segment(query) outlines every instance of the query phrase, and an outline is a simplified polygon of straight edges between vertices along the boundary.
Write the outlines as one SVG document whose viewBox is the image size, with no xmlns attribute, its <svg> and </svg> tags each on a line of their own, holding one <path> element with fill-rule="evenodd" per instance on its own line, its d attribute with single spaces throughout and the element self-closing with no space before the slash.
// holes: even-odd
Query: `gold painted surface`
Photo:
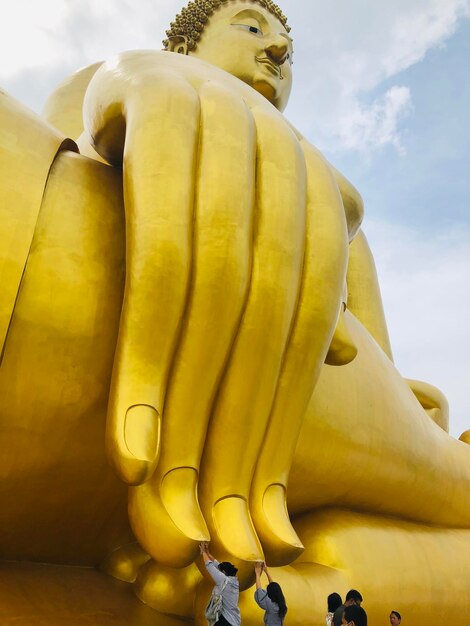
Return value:
<svg viewBox="0 0 470 626">
<path fill-rule="evenodd" d="M 139 601 L 127 585 L 91 568 L 75 568 L 63 566 L 25 563 L 0 563 L 0 619 L 2 626 L 85 626 L 127 626 L 131 625 L 148 626 L 178 626 L 182 623 L 169 616 L 159 614 Z"/>
<path fill-rule="evenodd" d="M 126 519 L 126 490 L 113 475 L 107 463 L 103 446 L 95 443 L 103 442 L 107 399 L 124 280 L 122 201 L 118 174 L 107 167 L 70 152 L 62 152 L 52 166 L 7 342 L 0 372 L 2 467 L 0 521 L 2 558 L 96 565 L 116 546 L 132 538 Z"/>
<path fill-rule="evenodd" d="M 74 145 L 57 131 L 5 93 L 0 90 L 0 168 L 2 179 L 0 190 L 0 318 L 0 355 L 2 355 L 10 323 L 32 240 L 50 167 L 57 152 L 62 148 L 73 149 Z"/>
<path fill-rule="evenodd" d="M 431 418 L 436 423 L 445 431 L 449 432 L 449 404 L 443 393 L 435 387 L 422 381 L 408 379 L 407 381 L 415 396 Z"/>
<path fill-rule="evenodd" d="M 369 332 L 389 358 L 393 360 L 392 353 L 379 286 L 378 279 L 373 256 L 364 233 L 360 231 L 351 243 L 350 248 L 347 276 L 347 287 L 348 291 L 347 298 L 348 309 L 352 312 Z"/>
<path fill-rule="evenodd" d="M 360 226 L 363 214 L 361 195 L 281 114 L 291 90 L 292 39 L 270 3 L 241 0 L 219 3 L 192 48 L 181 33 L 169 38 L 167 52 L 129 52 L 82 70 L 56 90 L 45 109 L 47 118 L 76 139 L 84 156 L 61 151 L 57 132 L 3 96 L 0 193 L 11 199 L 0 206 L 0 228 L 20 260 L 3 270 L 10 309 L 8 338 L 0 371 L 1 462 L 0 553 L 4 559 L 69 565 L 39 572 L 38 565 L 6 565 L 0 572 L 14 591 L 2 598 L 4 616 L 14 624 L 34 614 L 41 623 L 105 624 L 119 618 L 134 626 L 170 623 L 167 614 L 201 623 L 211 586 L 198 559 L 198 542 L 211 539 L 211 552 L 239 566 L 243 620 L 253 625 L 261 616 L 252 599 L 253 561 L 267 559 L 285 590 L 292 625 L 323 621 L 327 594 L 359 587 L 373 622 L 385 621 L 392 605 L 417 626 L 425 626 L 434 614 L 451 616 L 453 625 L 464 626 L 470 597 L 464 585 L 470 560 L 470 452 L 468 431 L 457 441 L 447 435 L 448 411 L 444 394 L 425 382 L 404 380 L 394 366 L 373 258 Z M 11 201 L 15 175 L 22 186 L 17 208 Z M 80 565 L 98 567 L 121 583 Z M 129 598 L 131 588 L 149 608 Z"/>
<path fill-rule="evenodd" d="M 470 444 L 470 430 L 468 430 L 461 434 L 461 435 L 459 439 L 464 442 Z"/>
<path fill-rule="evenodd" d="M 442 526 L 470 528 L 470 500 L 466 497 L 470 484 L 469 448 L 451 437 L 432 421 L 393 364 L 354 316 L 348 311 L 345 316 L 349 332 L 358 348 L 357 358 L 343 367 L 324 366 L 304 419 L 289 481 L 289 510 L 295 514 L 330 505 L 375 512 Z"/>
</svg>

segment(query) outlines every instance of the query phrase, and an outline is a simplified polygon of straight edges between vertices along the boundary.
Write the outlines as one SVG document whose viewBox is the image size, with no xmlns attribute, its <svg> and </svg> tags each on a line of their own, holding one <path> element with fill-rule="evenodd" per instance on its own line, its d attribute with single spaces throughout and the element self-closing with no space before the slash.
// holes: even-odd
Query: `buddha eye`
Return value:
<svg viewBox="0 0 470 626">
<path fill-rule="evenodd" d="M 242 28 L 258 36 L 263 36 L 263 33 L 261 29 L 257 27 L 245 24 L 233 24 L 233 26 L 238 26 L 236 27 Z"/>
</svg>

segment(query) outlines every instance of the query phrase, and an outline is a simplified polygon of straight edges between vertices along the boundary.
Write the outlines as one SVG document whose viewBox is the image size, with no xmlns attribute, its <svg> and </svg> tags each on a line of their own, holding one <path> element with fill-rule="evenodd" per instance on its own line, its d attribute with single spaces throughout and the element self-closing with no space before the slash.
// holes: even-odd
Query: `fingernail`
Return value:
<svg viewBox="0 0 470 626">
<path fill-rule="evenodd" d="M 204 542 L 209 534 L 207 527 L 201 512 L 197 498 L 197 485 L 198 475 L 196 469 L 189 467 L 181 467 L 172 470 L 164 476 L 161 485 L 161 493 L 162 501 L 175 526 L 181 530 L 187 537 L 199 542 Z"/>
<path fill-rule="evenodd" d="M 286 504 L 286 491 L 284 486 L 280 484 L 271 484 L 266 488 L 263 498 L 262 515 L 256 519 L 256 528 L 263 543 L 263 547 L 266 555 L 272 565 L 279 566 L 288 564 L 295 560 L 302 552 L 304 548 L 300 540 L 290 522 Z"/>
<path fill-rule="evenodd" d="M 237 496 L 229 496 L 216 502 L 213 508 L 213 517 L 219 539 L 227 552 L 244 561 L 258 561 L 263 560 L 264 555 L 249 514 L 248 505 L 245 499 Z"/>
<path fill-rule="evenodd" d="M 271 526 L 268 530 L 269 533 L 275 533 L 279 540 L 295 548 L 303 549 L 303 546 L 297 534 L 291 524 L 286 506 L 286 491 L 284 486 L 280 484 L 271 484 L 265 491 L 263 498 L 263 510 L 265 514 L 267 523 Z"/>
<path fill-rule="evenodd" d="M 159 445 L 160 435 L 160 426 L 161 422 L 159 414 L 155 408 L 149 405 L 139 404 L 130 407 L 126 413 L 124 431 L 125 441 L 128 448 L 132 455 L 139 459 L 151 462 L 153 462 L 157 454 Z"/>
</svg>

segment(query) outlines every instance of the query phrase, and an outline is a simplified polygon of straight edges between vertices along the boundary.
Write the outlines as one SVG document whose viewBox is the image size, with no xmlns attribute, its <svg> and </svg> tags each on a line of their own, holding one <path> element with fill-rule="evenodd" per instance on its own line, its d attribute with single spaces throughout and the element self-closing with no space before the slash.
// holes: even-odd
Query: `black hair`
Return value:
<svg viewBox="0 0 470 626">
<path fill-rule="evenodd" d="M 347 622 L 353 621 L 356 626 L 367 626 L 367 615 L 364 609 L 357 605 L 350 605 L 344 608 L 344 616 Z"/>
<path fill-rule="evenodd" d="M 356 589 L 352 589 L 350 590 L 349 590 L 346 596 L 346 602 L 352 600 L 356 602 L 362 602 L 363 598 L 359 591 L 355 590 Z"/>
<path fill-rule="evenodd" d="M 266 590 L 267 594 L 271 601 L 276 603 L 278 605 L 280 618 L 283 619 L 287 612 L 287 607 L 283 593 L 281 588 L 279 584 L 275 582 L 270 582 L 267 586 Z"/>
<path fill-rule="evenodd" d="M 220 562 L 217 568 L 227 576 L 236 576 L 238 570 L 232 563 L 228 562 Z"/>
<path fill-rule="evenodd" d="M 402 619 L 400 613 L 397 611 L 393 611 L 395 610 L 391 611 L 391 616 L 392 614 L 394 615 L 400 620 Z"/>
<path fill-rule="evenodd" d="M 339 608 L 342 604 L 342 600 L 341 597 L 338 593 L 334 592 L 327 597 L 328 612 L 334 613 L 338 607 Z"/>
</svg>

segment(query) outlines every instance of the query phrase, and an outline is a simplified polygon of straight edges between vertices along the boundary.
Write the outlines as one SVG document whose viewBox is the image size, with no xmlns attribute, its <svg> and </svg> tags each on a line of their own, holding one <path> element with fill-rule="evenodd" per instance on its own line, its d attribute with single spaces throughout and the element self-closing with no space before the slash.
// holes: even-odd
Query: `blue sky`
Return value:
<svg viewBox="0 0 470 626">
<path fill-rule="evenodd" d="M 295 44 L 293 94 L 285 115 L 356 185 L 364 199 L 366 210 L 364 228 L 375 254 L 396 364 L 405 376 L 425 380 L 442 388 L 451 404 L 451 433 L 456 436 L 470 427 L 470 399 L 466 390 L 470 380 L 470 326 L 468 322 L 470 259 L 470 195 L 469 172 L 470 150 L 470 18 L 469 0 L 278 0 L 290 21 Z M 2 9 L 0 28 L 0 87 L 39 112 L 48 94 L 58 82 L 80 67 L 126 49 L 160 48 L 165 28 L 182 5 L 182 0 L 47 0 L 17 0 Z"/>
<path fill-rule="evenodd" d="M 332 151 L 328 154 L 362 191 L 366 204 L 375 215 L 401 221 L 432 233 L 438 228 L 448 228 L 458 223 L 470 227 L 470 187 L 468 179 L 468 165 L 470 161 L 470 128 L 469 123 L 470 95 L 469 65 L 470 61 L 470 19 L 460 21 L 457 32 L 442 45 L 428 51 L 424 60 L 386 80 L 365 96 L 370 102 L 383 90 L 389 88 L 397 82 L 409 88 L 412 95 L 412 108 L 399 124 L 404 154 L 389 146 L 369 160 L 359 160 L 355 153 L 344 153 Z"/>
</svg>

